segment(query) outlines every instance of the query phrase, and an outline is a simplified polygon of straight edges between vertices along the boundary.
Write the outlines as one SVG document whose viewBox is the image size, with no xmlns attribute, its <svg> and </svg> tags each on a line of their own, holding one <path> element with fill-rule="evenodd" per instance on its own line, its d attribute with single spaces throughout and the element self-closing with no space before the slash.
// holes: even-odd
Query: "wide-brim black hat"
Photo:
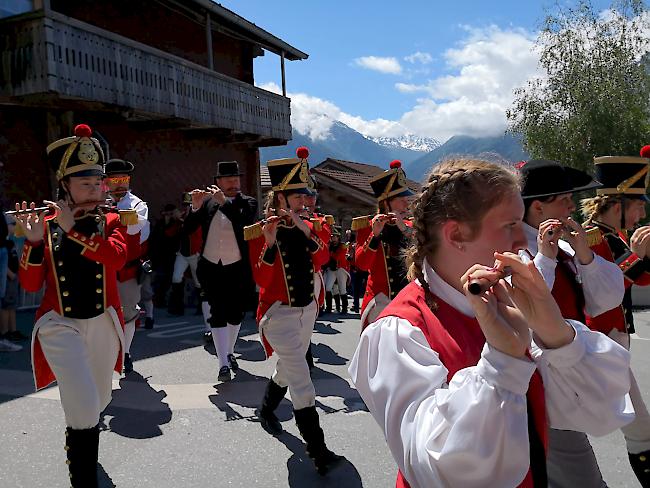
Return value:
<svg viewBox="0 0 650 488">
<path fill-rule="evenodd" d="M 575 193 L 602 187 L 602 183 L 598 180 L 591 177 L 588 173 L 566 166 L 564 166 L 555 161 L 538 159 L 526 162 L 518 168 L 522 176 L 523 180 L 521 195 L 524 200 L 547 197 L 569 193 Z"/>
<path fill-rule="evenodd" d="M 598 178 L 604 185 L 596 191 L 598 195 L 624 196 L 627 198 L 635 198 L 650 201 L 646 194 L 650 177 L 650 159 L 642 157 L 603 156 L 594 158 L 595 168 L 595 173 Z"/>
<path fill-rule="evenodd" d="M 134 164 L 129 161 L 121 159 L 114 158 L 106 162 L 105 169 L 105 175 L 108 176 L 116 174 L 130 174 L 135 170 Z"/>
<path fill-rule="evenodd" d="M 56 179 L 59 181 L 65 177 L 74 176 L 102 176 L 104 169 L 104 153 L 98 140 L 92 137 L 92 130 L 88 125 L 80 124 L 74 128 L 74 135 L 69 137 L 63 138 L 53 142 L 47 146 L 46 152 L 49 163 L 56 173 Z"/>
<path fill-rule="evenodd" d="M 240 171 L 239 166 L 237 161 L 222 161 L 217 163 L 217 172 L 214 176 L 214 178 L 230 177 L 237 176 L 241 176 L 244 174 Z"/>
</svg>

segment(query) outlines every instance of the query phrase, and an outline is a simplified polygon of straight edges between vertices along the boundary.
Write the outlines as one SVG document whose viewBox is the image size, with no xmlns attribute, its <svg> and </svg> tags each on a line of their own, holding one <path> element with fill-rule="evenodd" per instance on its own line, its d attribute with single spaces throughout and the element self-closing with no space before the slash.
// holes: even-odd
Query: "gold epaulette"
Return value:
<svg viewBox="0 0 650 488">
<path fill-rule="evenodd" d="M 589 248 L 595 246 L 601 243 L 603 239 L 602 233 L 598 227 L 594 227 L 586 229 L 586 233 L 587 241 Z"/>
<path fill-rule="evenodd" d="M 328 225 L 332 226 L 335 222 L 334 216 L 329 214 L 324 216 L 325 220 Z"/>
<path fill-rule="evenodd" d="M 314 229 L 316 232 L 320 232 L 322 229 L 322 223 L 321 219 L 317 218 L 311 218 L 310 220 L 312 224 Z"/>
<path fill-rule="evenodd" d="M 249 241 L 258 238 L 263 235 L 262 222 L 257 223 L 249 226 L 244 226 L 244 240 Z"/>
<path fill-rule="evenodd" d="M 121 225 L 125 226 L 138 224 L 138 215 L 135 209 L 121 209 L 117 212 L 119 213 L 120 221 Z"/>
<path fill-rule="evenodd" d="M 359 217 L 353 218 L 351 226 L 351 231 L 355 231 L 369 227 L 371 221 L 370 216 L 363 216 Z"/>
</svg>

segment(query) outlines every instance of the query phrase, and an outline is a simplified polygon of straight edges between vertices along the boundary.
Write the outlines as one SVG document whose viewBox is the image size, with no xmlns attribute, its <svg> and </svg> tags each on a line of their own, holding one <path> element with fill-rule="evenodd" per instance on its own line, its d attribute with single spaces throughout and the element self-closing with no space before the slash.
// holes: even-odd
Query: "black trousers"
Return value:
<svg viewBox="0 0 650 488">
<path fill-rule="evenodd" d="M 365 293 L 366 284 L 368 273 L 357 269 L 356 271 L 352 273 L 352 280 L 351 278 L 353 293 L 353 307 L 358 310 L 359 306 L 359 301 Z"/>
<path fill-rule="evenodd" d="M 215 264 L 201 256 L 197 268 L 197 276 L 201 286 L 201 293 L 209 303 L 211 316 L 209 320 L 211 327 L 215 328 L 226 327 L 228 323 L 235 325 L 241 322 L 245 313 L 245 303 L 246 299 L 244 281 L 245 270 L 243 259 L 229 265 Z"/>
</svg>

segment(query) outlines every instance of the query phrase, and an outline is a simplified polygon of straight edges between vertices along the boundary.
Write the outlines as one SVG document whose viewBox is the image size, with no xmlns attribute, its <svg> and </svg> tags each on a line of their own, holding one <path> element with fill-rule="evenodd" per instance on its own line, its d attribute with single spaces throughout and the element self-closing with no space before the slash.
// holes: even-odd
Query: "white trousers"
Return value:
<svg viewBox="0 0 650 488">
<path fill-rule="evenodd" d="M 141 286 L 137 281 L 137 279 L 132 279 L 124 282 L 118 282 L 118 291 L 124 319 L 125 323 L 128 323 L 138 318 L 140 310 L 138 303 L 140 302 Z"/>
<path fill-rule="evenodd" d="M 198 253 L 187 257 L 179 253 L 176 254 L 172 279 L 172 283 L 181 283 L 185 272 L 189 266 L 195 287 L 200 288 L 200 284 L 197 277 L 197 267 L 200 255 Z"/>
<path fill-rule="evenodd" d="M 315 390 L 305 357 L 309 345 L 318 311 L 317 301 L 312 301 L 310 305 L 303 307 L 290 307 L 277 302 L 269 309 L 260 322 L 260 331 L 273 348 L 278 357 L 275 371 L 272 378 L 275 383 L 282 387 L 288 387 L 294 409 L 297 410 L 315 405 Z"/>
<path fill-rule="evenodd" d="M 325 284 L 327 292 L 332 292 L 333 287 L 336 281 L 338 288 L 339 294 L 343 295 L 347 294 L 347 282 L 349 275 L 345 269 L 341 268 L 337 268 L 337 270 L 333 271 L 329 269 L 326 270 L 325 275 Z"/>
<path fill-rule="evenodd" d="M 113 371 L 120 349 L 120 339 L 115 325 L 108 312 L 91 319 L 74 319 L 61 317 L 57 320 L 50 320 L 41 325 L 37 332 L 43 352 L 56 378 L 59 388 L 61 401 L 67 426 L 76 429 L 85 429 L 93 427 L 98 424 L 101 413 L 111 401 Z"/>
</svg>

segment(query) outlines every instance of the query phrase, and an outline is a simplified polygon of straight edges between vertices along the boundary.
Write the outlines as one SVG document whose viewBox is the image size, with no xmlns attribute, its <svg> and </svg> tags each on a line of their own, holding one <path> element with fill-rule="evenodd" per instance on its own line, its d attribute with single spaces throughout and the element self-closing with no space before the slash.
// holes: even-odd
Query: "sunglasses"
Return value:
<svg viewBox="0 0 650 488">
<path fill-rule="evenodd" d="M 124 176 L 120 177 L 106 177 L 104 181 L 107 183 L 115 185 L 128 185 L 130 181 L 130 176 Z"/>
</svg>

